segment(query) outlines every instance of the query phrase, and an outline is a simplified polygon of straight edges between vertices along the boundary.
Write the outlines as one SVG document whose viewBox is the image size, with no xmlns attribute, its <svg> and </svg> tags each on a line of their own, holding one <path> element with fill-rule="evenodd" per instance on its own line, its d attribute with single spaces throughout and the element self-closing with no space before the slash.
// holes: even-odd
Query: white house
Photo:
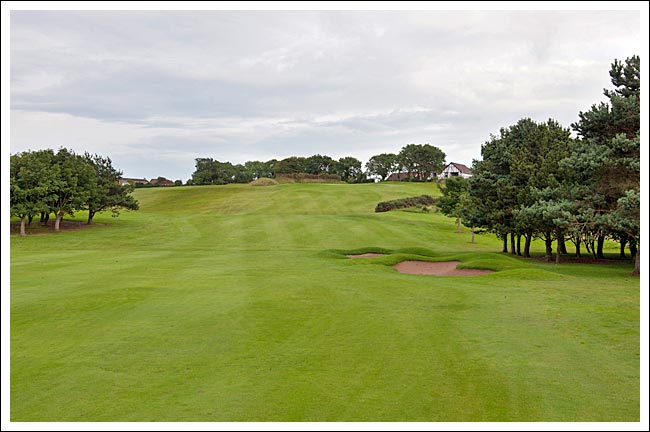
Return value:
<svg viewBox="0 0 650 432">
<path fill-rule="evenodd" d="M 451 162 L 451 163 L 447 164 L 439 176 L 441 179 L 445 178 L 454 177 L 460 176 L 464 178 L 468 178 L 472 176 L 472 170 L 463 164 Z"/>
</svg>

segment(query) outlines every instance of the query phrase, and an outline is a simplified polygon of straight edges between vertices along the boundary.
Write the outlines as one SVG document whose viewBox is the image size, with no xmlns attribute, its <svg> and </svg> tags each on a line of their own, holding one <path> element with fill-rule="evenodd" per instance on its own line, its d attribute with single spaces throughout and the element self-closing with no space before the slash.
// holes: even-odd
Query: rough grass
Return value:
<svg viewBox="0 0 650 432">
<path fill-rule="evenodd" d="M 11 420 L 16 421 L 639 421 L 639 279 L 630 277 L 630 261 L 615 261 L 603 265 L 573 264 L 556 265 L 499 254 L 500 242 L 488 234 L 478 235 L 476 244 L 470 244 L 471 233 L 457 234 L 454 220 L 435 213 L 373 212 L 377 202 L 422 194 L 437 195 L 437 186 L 429 184 L 293 184 L 259 188 L 246 185 L 142 189 L 135 191 L 142 211 L 123 214 L 117 219 L 101 214 L 95 220 L 109 225 L 58 234 L 11 238 Z M 413 259 L 457 260 L 469 268 L 488 268 L 498 272 L 475 278 L 404 275 L 389 267 L 395 260 Z M 388 253 L 373 259 L 346 259 L 345 253 Z M 543 244 L 533 244 L 534 254 L 543 255 Z"/>
</svg>

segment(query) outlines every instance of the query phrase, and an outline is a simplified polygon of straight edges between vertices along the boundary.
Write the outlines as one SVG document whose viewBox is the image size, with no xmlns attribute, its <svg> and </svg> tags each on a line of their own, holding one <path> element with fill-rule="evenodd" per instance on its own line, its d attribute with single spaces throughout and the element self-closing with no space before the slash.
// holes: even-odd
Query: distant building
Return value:
<svg viewBox="0 0 650 432">
<path fill-rule="evenodd" d="M 146 184 L 150 182 L 145 178 L 137 179 L 139 178 L 120 178 L 119 177 L 118 182 L 121 186 L 124 186 L 128 184 L 135 186 L 136 183 L 139 183 Z"/>
<path fill-rule="evenodd" d="M 158 178 L 150 180 L 149 183 L 155 186 L 167 187 L 168 186 L 174 186 L 174 181 L 172 181 L 163 177 L 158 177 Z"/>
<path fill-rule="evenodd" d="M 457 177 L 459 176 L 464 178 L 468 178 L 472 177 L 472 173 L 471 169 L 464 165 L 463 164 L 451 162 L 451 163 L 447 164 L 439 176 L 441 178 Z"/>
</svg>

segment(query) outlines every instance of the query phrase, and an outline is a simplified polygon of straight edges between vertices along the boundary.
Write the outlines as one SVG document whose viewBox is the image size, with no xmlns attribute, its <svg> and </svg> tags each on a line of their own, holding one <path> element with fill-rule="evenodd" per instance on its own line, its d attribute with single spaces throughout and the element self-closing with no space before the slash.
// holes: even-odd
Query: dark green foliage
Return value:
<svg viewBox="0 0 650 432">
<path fill-rule="evenodd" d="M 398 169 L 397 159 L 397 155 L 388 153 L 385 153 L 373 156 L 372 156 L 366 164 L 366 170 L 369 175 L 375 175 L 380 177 L 381 181 L 385 181 L 391 173 Z"/>
<path fill-rule="evenodd" d="M 274 172 L 276 176 L 280 174 L 290 174 L 305 173 L 307 168 L 307 159 L 303 157 L 292 156 L 279 161 L 277 163 L 275 166 Z"/>
<path fill-rule="evenodd" d="M 359 183 L 364 181 L 365 177 L 361 168 L 362 165 L 361 161 L 353 157 L 343 157 L 333 164 L 333 173 L 338 174 L 342 180 L 351 183 Z"/>
<path fill-rule="evenodd" d="M 462 177 L 451 177 L 446 179 L 444 185 L 439 185 L 442 195 L 438 200 L 437 206 L 443 214 L 457 218 L 457 227 L 459 234 L 461 231 L 461 223 L 466 226 L 471 227 L 474 233 L 474 227 L 483 225 L 480 213 L 476 211 L 477 204 L 470 194 L 469 189 L 470 184 L 468 180 Z"/>
<path fill-rule="evenodd" d="M 361 161 L 352 157 L 343 157 L 337 161 L 326 155 L 317 154 L 307 158 L 303 157 L 293 156 L 278 161 L 274 159 L 265 162 L 259 161 L 248 161 L 244 164 L 233 165 L 229 162 L 222 162 L 208 158 L 197 158 L 195 171 L 188 183 L 194 185 L 207 185 L 212 184 L 217 185 L 233 183 L 248 183 L 261 178 L 276 178 L 281 177 L 290 178 L 296 181 L 316 180 L 345 181 L 351 183 L 358 183 L 363 182 L 367 179 L 361 169 Z M 150 187 L 143 185 L 139 187 Z"/>
<path fill-rule="evenodd" d="M 11 215 L 21 218 L 21 235 L 25 236 L 25 222 L 27 218 L 31 218 L 35 215 L 44 212 L 49 214 L 50 204 L 55 198 L 55 172 L 51 169 L 54 156 L 53 150 L 44 150 L 40 151 L 19 153 L 10 157 L 10 207 Z"/>
<path fill-rule="evenodd" d="M 87 204 L 93 193 L 97 188 L 98 179 L 94 167 L 87 161 L 85 157 L 77 155 L 73 152 L 62 147 L 54 156 L 53 160 L 53 164 L 51 168 L 55 178 L 54 183 L 54 199 L 50 205 L 50 209 L 56 215 L 55 224 L 55 231 L 59 230 L 60 222 L 66 214 L 72 214 L 77 211 L 86 208 Z"/>
<path fill-rule="evenodd" d="M 122 186 L 117 182 L 123 173 L 115 169 L 110 158 L 101 156 L 96 154 L 92 155 L 85 153 L 84 157 L 89 165 L 93 168 L 96 176 L 96 181 L 89 183 L 89 194 L 87 199 L 88 219 L 87 223 L 91 225 L 94 215 L 99 212 L 110 210 L 115 218 L 119 215 L 120 209 L 135 210 L 139 209 L 138 203 L 131 194 L 133 188 L 129 185 Z M 159 181 L 163 178 L 158 177 Z"/>
<path fill-rule="evenodd" d="M 21 234 L 24 235 L 24 218 L 31 218 L 40 213 L 42 221 L 47 221 L 51 213 L 55 213 L 55 231 L 59 230 L 61 220 L 65 215 L 84 210 L 88 210 L 88 223 L 92 223 L 92 218 L 96 213 L 110 209 L 115 217 L 122 208 L 133 210 L 138 210 L 138 204 L 130 194 L 132 188 L 120 186 L 117 181 L 121 173 L 112 167 L 110 158 L 87 154 L 81 156 L 65 148 L 61 148 L 55 153 L 51 150 L 19 153 L 11 156 L 11 214 L 21 218 Z"/>
<path fill-rule="evenodd" d="M 195 158 L 196 165 L 196 169 L 192 176 L 192 183 L 196 185 L 219 184 L 226 184 L 235 182 L 237 171 L 230 162 L 222 162 L 208 158 Z"/>
<path fill-rule="evenodd" d="M 386 212 L 391 210 L 408 208 L 412 207 L 436 205 L 436 200 L 432 196 L 426 195 L 419 196 L 387 201 L 378 203 L 375 209 L 375 212 Z"/>
<path fill-rule="evenodd" d="M 475 161 L 473 172 L 474 176 L 469 181 L 470 200 L 468 206 L 472 211 L 474 218 L 486 228 L 494 232 L 504 240 L 504 252 L 507 251 L 506 240 L 507 236 L 524 236 L 526 243 L 523 255 L 528 256 L 528 245 L 533 237 L 540 236 L 551 239 L 551 234 L 557 235 L 555 228 L 550 230 L 540 214 L 530 210 L 538 201 L 538 191 L 548 188 L 552 189 L 560 187 L 563 176 L 560 169 L 560 162 L 569 155 L 575 143 L 567 129 L 563 128 L 555 121 L 550 119 L 545 123 L 539 124 L 527 118 L 508 128 L 502 128 L 499 136 L 493 136 L 482 148 L 483 161 Z M 522 253 L 516 251 L 512 248 L 511 253 Z"/>
<path fill-rule="evenodd" d="M 580 253 L 581 243 L 598 258 L 603 258 L 602 246 L 607 236 L 637 249 L 639 237 L 639 219 L 638 204 L 640 171 L 639 100 L 639 57 L 633 56 L 622 63 L 615 59 L 610 74 L 616 90 L 604 92 L 610 102 L 593 105 L 590 111 L 579 113 L 580 120 L 572 126 L 579 136 L 579 140 L 572 139 L 568 130 L 552 120 L 539 124 L 529 119 L 522 119 L 515 125 L 501 129 L 499 136 L 493 136 L 482 148 L 483 160 L 474 162 L 473 175 L 469 182 L 469 200 L 467 206 L 483 226 L 494 232 L 504 240 L 503 252 L 507 251 L 507 239 L 510 234 L 512 252 L 514 253 L 515 236 L 527 240 L 523 256 L 528 256 L 528 247 L 532 238 L 539 237 L 546 241 L 546 255 L 549 260 L 552 254 L 551 241 L 557 241 L 557 259 L 565 251 L 564 242 L 567 237 L 576 245 L 576 254 Z M 446 214 L 460 217 L 457 206 L 461 195 L 450 190 L 448 194 L 443 193 L 440 204 Z"/>
<path fill-rule="evenodd" d="M 269 178 L 273 177 L 274 173 L 274 168 L 277 161 L 275 160 L 265 162 L 259 161 L 248 161 L 244 164 L 244 168 L 250 181 L 262 178 Z"/>
<path fill-rule="evenodd" d="M 614 91 L 610 91 L 604 88 L 604 94 L 610 98 L 615 95 L 625 98 L 629 98 L 633 97 L 638 100 L 640 96 L 640 58 L 637 54 L 631 57 L 626 59 L 625 64 L 617 59 L 611 65 L 610 75 L 612 83 L 616 88 Z"/>
<path fill-rule="evenodd" d="M 462 196 L 469 193 L 469 183 L 467 179 L 460 177 L 449 177 L 443 185 L 439 185 L 442 195 L 438 200 L 437 206 L 444 215 L 458 217 L 455 213 L 456 209 L 460 203 Z"/>
<path fill-rule="evenodd" d="M 610 71 L 610 76 L 615 90 L 604 90 L 604 94 L 609 98 L 609 103 L 602 103 L 592 106 L 590 111 L 580 113 L 580 121 L 572 125 L 581 138 L 579 149 L 565 161 L 565 165 L 574 167 L 572 178 L 573 183 L 582 186 L 581 193 L 576 196 L 574 213 L 580 215 L 582 220 L 581 231 L 585 236 L 597 237 L 601 246 L 604 236 L 630 239 L 632 244 L 637 244 L 640 234 L 639 230 L 629 229 L 639 225 L 631 220 L 638 219 L 638 214 L 630 204 L 635 201 L 629 197 L 639 196 L 640 189 L 640 61 L 638 56 L 632 56 L 623 62 L 615 60 Z M 602 248 L 599 247 L 595 256 L 602 257 Z M 635 264 L 635 272 L 639 270 Z"/>
<path fill-rule="evenodd" d="M 304 173 L 315 175 L 329 173 L 331 172 L 334 166 L 335 162 L 332 158 L 326 155 L 325 156 L 318 154 L 309 157 L 305 159 Z"/>
<path fill-rule="evenodd" d="M 436 147 L 426 144 L 409 144 L 402 148 L 397 158 L 397 162 L 400 167 L 408 172 L 411 179 L 418 181 L 428 181 L 442 171 L 444 167 L 446 154 Z"/>
</svg>

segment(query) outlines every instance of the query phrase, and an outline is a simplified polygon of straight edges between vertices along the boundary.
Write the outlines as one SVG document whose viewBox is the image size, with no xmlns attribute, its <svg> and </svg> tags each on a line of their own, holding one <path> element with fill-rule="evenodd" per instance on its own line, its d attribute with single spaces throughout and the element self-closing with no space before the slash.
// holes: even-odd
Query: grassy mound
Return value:
<svg viewBox="0 0 650 432">
<path fill-rule="evenodd" d="M 253 181 L 249 183 L 250 185 L 255 186 L 268 186 L 280 184 L 275 180 L 270 178 L 264 178 L 264 177 Z"/>
</svg>

